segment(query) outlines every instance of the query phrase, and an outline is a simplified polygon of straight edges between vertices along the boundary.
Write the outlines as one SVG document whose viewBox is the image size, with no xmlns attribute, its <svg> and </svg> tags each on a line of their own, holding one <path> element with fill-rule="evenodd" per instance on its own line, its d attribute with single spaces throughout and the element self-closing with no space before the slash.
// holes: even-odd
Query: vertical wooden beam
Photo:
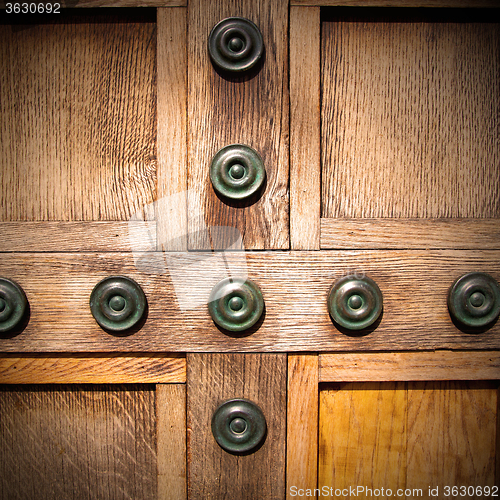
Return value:
<svg viewBox="0 0 500 500">
<path fill-rule="evenodd" d="M 285 354 L 188 354 L 187 414 L 188 424 L 188 497 L 192 500 L 231 498 L 242 500 L 285 498 L 285 450 L 286 428 L 286 382 L 287 358 Z M 218 405 L 231 398 L 246 398 L 257 404 L 263 412 L 267 422 L 267 434 L 264 444 L 253 453 L 237 456 L 224 451 L 216 442 L 211 432 L 211 419 Z"/>
<path fill-rule="evenodd" d="M 320 137 L 320 7 L 290 7 L 290 237 L 292 249 L 320 250 L 320 212 L 321 190 Z"/>
<path fill-rule="evenodd" d="M 157 173 L 157 250 L 182 251 L 187 250 L 187 144 L 186 140 L 187 106 L 187 13 L 185 7 L 173 8 L 157 8 L 157 156 L 158 160 Z"/>
<path fill-rule="evenodd" d="M 158 500 L 182 500 L 187 498 L 186 482 L 186 384 L 157 384 L 156 389 L 156 411 L 157 433 L 157 476 Z"/>
<path fill-rule="evenodd" d="M 443 487 L 447 485 L 456 485 L 493 486 L 495 478 L 495 458 L 497 415 L 497 383 L 479 381 L 475 382 L 413 382 L 408 384 L 408 435 L 407 458 L 407 483 L 409 487 L 423 489 L 423 498 L 434 498 L 429 493 L 429 486 L 438 487 L 440 496 L 444 496 Z"/>
<path fill-rule="evenodd" d="M 189 27 L 188 60 L 189 70 L 188 129 L 189 241 L 190 249 L 208 249 L 202 218 L 198 216 L 201 207 L 207 226 L 225 226 L 237 228 L 243 236 L 244 247 L 248 249 L 289 249 L 289 203 L 288 199 L 289 145 L 288 136 L 289 122 L 288 59 L 288 0 L 240 0 L 229 2 L 190 0 L 188 10 Z M 265 52 L 260 66 L 243 75 L 222 75 L 212 65 L 207 48 L 208 38 L 212 28 L 224 18 L 238 16 L 249 19 L 259 27 L 265 44 Z M 219 198 L 214 191 L 209 176 L 209 166 L 218 149 L 236 143 L 246 144 L 256 150 L 262 158 L 266 171 L 266 184 L 261 194 L 248 201 L 233 201 Z"/>
<path fill-rule="evenodd" d="M 317 354 L 311 355 L 288 355 L 288 391 L 287 414 L 287 499 L 296 498 L 297 494 L 292 494 L 299 489 L 309 489 L 314 490 L 317 486 L 318 438 L 318 396 L 319 392 L 318 381 L 319 371 Z"/>
</svg>

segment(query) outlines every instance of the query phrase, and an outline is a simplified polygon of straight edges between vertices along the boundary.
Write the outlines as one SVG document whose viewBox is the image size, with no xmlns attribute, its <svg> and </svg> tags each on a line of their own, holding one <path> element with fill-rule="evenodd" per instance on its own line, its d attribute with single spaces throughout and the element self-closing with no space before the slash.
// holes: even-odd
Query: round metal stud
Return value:
<svg viewBox="0 0 500 500">
<path fill-rule="evenodd" d="M 209 298 L 209 312 L 214 322 L 224 329 L 235 332 L 240 332 L 246 330 L 255 324 L 261 316 L 264 308 L 264 300 L 261 292 L 258 286 L 250 280 L 242 280 L 226 278 L 221 281 L 213 288 Z"/>
<path fill-rule="evenodd" d="M 224 402 L 217 408 L 212 418 L 211 426 L 213 435 L 217 442 L 222 448 L 230 453 L 247 453 L 253 450 L 261 444 L 266 434 L 266 421 L 264 415 L 259 407 L 254 403 L 245 399 L 232 399 Z"/>
<path fill-rule="evenodd" d="M 210 168 L 210 178 L 214 188 L 219 194 L 230 199 L 239 200 L 251 197 L 254 194 L 262 187 L 266 176 L 266 173 L 263 162 L 258 153 L 250 147 L 239 144 L 235 144 L 224 147 L 217 152 L 212 161 Z"/>
<path fill-rule="evenodd" d="M 382 294 L 377 284 L 371 279 L 367 277 L 362 278 L 358 278 L 354 276 L 347 276 L 337 281 L 333 286 L 329 294 L 328 301 L 328 306 L 329 312 L 333 320 L 340 326 L 350 330 L 361 330 L 370 326 L 379 318 L 383 305 L 383 299 Z"/>
<path fill-rule="evenodd" d="M 4 278 L 0 278 L 0 334 L 14 329 L 21 324 L 25 316 L 28 305 L 26 294 L 18 284 L 10 280 Z"/>
<path fill-rule="evenodd" d="M 235 73 L 240 73 L 248 70 L 255 66 L 261 58 L 264 50 L 264 45 L 261 33 L 256 25 L 251 21 L 247 19 L 238 17 L 232 17 L 220 21 L 212 30 L 209 36 L 208 47 L 211 60 L 215 66 L 224 71 Z"/>
<path fill-rule="evenodd" d="M 469 273 L 458 278 L 450 288 L 448 296 L 448 307 L 451 317 L 458 322 L 467 327 L 474 328 L 481 328 L 486 326 L 495 321 L 500 316 L 500 286 L 494 278 L 485 273 Z"/>
<path fill-rule="evenodd" d="M 137 324 L 143 316 L 146 308 L 146 298 L 142 289 L 135 281 L 129 278 L 120 276 L 111 276 L 103 280 L 96 285 L 93 290 L 90 297 L 90 307 L 92 314 L 99 325 L 106 330 L 118 332 L 128 330 Z"/>
</svg>

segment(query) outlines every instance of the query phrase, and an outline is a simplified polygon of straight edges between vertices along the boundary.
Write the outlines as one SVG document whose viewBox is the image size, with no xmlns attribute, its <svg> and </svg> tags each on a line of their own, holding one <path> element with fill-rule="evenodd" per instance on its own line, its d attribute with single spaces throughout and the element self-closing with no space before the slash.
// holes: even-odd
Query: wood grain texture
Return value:
<svg viewBox="0 0 500 500">
<path fill-rule="evenodd" d="M 145 356 L 139 355 L 104 355 L 82 356 L 75 355 L 69 356 L 20 356 L 3 354 L 0 358 L 0 384 L 100 384 L 104 383 L 111 384 L 129 383 L 138 384 L 157 383 L 161 384 L 170 383 L 184 383 L 186 379 L 186 362 L 185 357 L 178 355 L 165 355 L 161 354 Z"/>
<path fill-rule="evenodd" d="M 155 409 L 155 389 L 147 386 L 51 386 L 51 388 L 3 386 L 0 391 L 0 498 L 10 500 L 31 498 L 112 499 L 156 499 Z"/>
<path fill-rule="evenodd" d="M 290 241 L 292 249 L 313 250 L 320 248 L 321 175 L 320 104 L 320 8 L 290 7 L 290 14 L 290 216 Z"/>
<path fill-rule="evenodd" d="M 322 27 L 322 157 L 323 169 L 322 216 L 334 218 L 422 217 L 427 218 L 500 218 L 500 151 L 498 137 L 500 122 L 500 25 L 491 22 L 493 14 L 478 14 L 476 19 L 467 11 L 440 14 L 433 23 L 433 11 L 407 13 L 404 9 L 386 14 L 384 10 L 366 12 L 362 9 L 351 9 L 345 17 L 333 11 Z"/>
<path fill-rule="evenodd" d="M 445 485 L 457 485 L 494 486 L 497 396 L 497 382 L 415 382 L 408 384 L 408 413 L 407 484 L 413 488 L 421 488 L 424 492 L 422 498 L 433 498 L 429 493 L 428 486 L 438 487 L 440 495 Z"/>
<path fill-rule="evenodd" d="M 446 304 L 448 290 L 456 278 L 468 272 L 487 272 L 500 281 L 500 251 L 444 251 L 395 251 L 247 252 L 246 259 L 247 276 L 261 287 L 266 306 L 263 318 L 246 336 L 231 336 L 217 329 L 208 313 L 207 301 L 213 287 L 231 268 L 233 276 L 238 276 L 236 263 L 241 256 L 226 252 L 222 263 L 211 254 L 175 254 L 178 259 L 169 261 L 162 274 L 136 268 L 132 254 L 80 253 L 77 260 L 73 254 L 3 254 L 0 264 L 0 276 L 16 280 L 24 289 L 30 302 L 31 314 L 28 325 L 20 334 L 0 339 L 0 352 L 195 352 L 204 351 L 227 352 L 284 352 L 420 350 L 449 349 L 500 349 L 500 325 L 499 321 L 486 332 L 474 335 L 460 331 L 451 321 Z M 140 331 L 127 336 L 113 336 L 100 329 L 91 315 L 88 303 L 92 288 L 103 278 L 117 274 L 131 277 L 141 285 L 148 299 L 148 316 Z M 331 321 L 326 304 L 330 288 L 337 279 L 354 273 L 367 275 L 377 282 L 384 296 L 384 310 L 377 328 L 364 336 L 348 335 L 339 331 Z M 173 267 L 182 278 L 175 289 L 170 275 Z M 160 258 L 175 257 L 171 253 L 159 254 Z"/>
<path fill-rule="evenodd" d="M 345 7 L 412 7 L 417 8 L 421 7 L 432 8 L 478 8 L 499 7 L 499 0 L 291 0 L 289 5 L 296 6 L 322 6 Z"/>
<path fill-rule="evenodd" d="M 191 500 L 232 498 L 255 500 L 284 499 L 285 493 L 286 390 L 287 355 L 259 354 L 188 354 L 187 413 L 188 417 L 188 496 Z M 226 453 L 216 442 L 211 431 L 211 418 L 219 404 L 228 399 L 241 397 L 251 400 L 260 407 L 266 419 L 267 433 L 264 444 L 252 454 L 241 456 Z"/>
<path fill-rule="evenodd" d="M 318 410 L 319 406 L 318 399 L 319 395 L 318 380 L 318 354 L 309 355 L 299 354 L 288 356 L 287 427 L 287 494 L 286 498 L 290 499 L 298 495 L 292 495 L 292 486 L 301 489 L 315 489 L 317 485 L 318 439 Z"/>
<path fill-rule="evenodd" d="M 158 75 L 157 92 L 157 138 L 158 142 L 157 191 L 156 211 L 158 224 L 158 233 L 157 246 L 158 250 L 173 251 L 187 251 L 187 245 L 187 136 L 187 115 L 187 10 L 183 8 L 162 8 L 157 10 L 157 71 Z"/>
<path fill-rule="evenodd" d="M 450 380 L 491 380 L 500 379 L 500 351 L 470 351 L 466 352 L 437 351 L 433 352 L 355 353 L 328 353 L 319 355 L 319 382 L 371 382 L 394 381 L 427 381 Z"/>
<path fill-rule="evenodd" d="M 186 386 L 179 384 L 158 384 L 156 388 L 156 420 L 158 488 L 157 500 L 187 500 L 186 463 Z"/>
<path fill-rule="evenodd" d="M 58 3 L 64 8 L 83 8 L 112 7 L 166 7 L 187 6 L 187 0 L 60 0 Z M 6 2 L 1 0 L 0 4 L 0 8 L 5 8 Z M 38 1 L 34 3 L 43 3 Z"/>
<path fill-rule="evenodd" d="M 150 247 L 152 242 L 156 241 L 156 223 L 152 221 L 144 221 L 147 226 L 147 231 L 130 231 L 129 222 L 121 222 L 117 221 L 111 222 L 47 222 L 0 222 L 0 252 L 116 252 L 139 251 L 144 248 Z"/>
<path fill-rule="evenodd" d="M 395 218 L 363 219 L 329 219 L 321 219 L 321 249 L 398 249 L 407 248 L 418 249 L 433 248 L 440 249 L 444 248 L 457 249 L 500 249 L 500 219 L 399 219 Z"/>
<path fill-rule="evenodd" d="M 398 488 L 404 488 L 406 480 L 406 467 L 405 454 L 407 434 L 406 418 L 407 397 L 403 382 L 387 383 L 339 384 L 320 391 L 319 447 L 319 487 L 325 486 L 336 489 L 362 486 L 374 488 L 390 488 L 395 493 Z M 359 493 L 359 498 L 369 498 L 370 494 Z"/>
<path fill-rule="evenodd" d="M 154 19 L 117 10 L 116 14 L 103 17 L 82 13 L 61 23 L 18 26 L 0 25 L 0 86 L 2 90 L 0 101 L 0 126 L 3 148 L 0 157 L 0 221 L 126 220 L 156 197 L 156 55 Z"/>
<path fill-rule="evenodd" d="M 284 0 L 238 0 L 234 2 L 208 2 L 204 0 L 191 0 L 188 9 L 189 40 L 188 47 L 189 84 L 188 103 L 188 186 L 190 190 L 188 197 L 189 245 L 191 249 L 206 249 L 203 226 L 226 226 L 239 229 L 246 249 L 289 249 L 288 180 L 289 162 L 288 158 L 289 140 L 288 45 L 288 2 Z M 223 19 L 231 16 L 240 16 L 251 20 L 260 28 L 265 46 L 265 59 L 260 68 L 250 75 L 225 78 L 216 72 L 208 57 L 207 40 L 212 27 Z M 251 203 L 222 201 L 216 196 L 209 178 L 209 167 L 213 157 L 220 148 L 236 143 L 246 144 L 256 150 L 263 160 L 267 176 L 266 186 L 260 198 Z"/>
</svg>

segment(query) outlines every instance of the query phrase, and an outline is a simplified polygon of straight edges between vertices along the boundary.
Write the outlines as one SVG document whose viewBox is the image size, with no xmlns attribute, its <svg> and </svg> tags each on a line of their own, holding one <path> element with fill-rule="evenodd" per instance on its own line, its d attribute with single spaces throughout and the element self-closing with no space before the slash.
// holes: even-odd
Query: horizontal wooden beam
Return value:
<svg viewBox="0 0 500 500">
<path fill-rule="evenodd" d="M 440 250 L 324 251 L 275 251 L 208 253 L 199 252 L 134 254 L 130 253 L 5 253 L 0 260 L 0 276 L 12 279 L 25 289 L 30 305 L 29 322 L 23 331 L 0 335 L 0 352 L 297 352 L 465 349 L 500 349 L 500 320 L 484 333 L 471 334 L 461 331 L 451 321 L 447 306 L 448 290 L 456 278 L 468 272 L 485 272 L 500 281 L 500 250 Z M 141 285 L 147 297 L 148 309 L 144 324 L 130 335 L 113 335 L 101 329 L 90 312 L 89 297 L 95 285 L 105 277 L 118 274 L 133 278 Z M 328 314 L 327 299 L 332 284 L 341 277 L 354 274 L 368 276 L 377 282 L 383 294 L 383 313 L 377 326 L 360 335 L 339 331 Z M 265 311 L 260 321 L 243 335 L 231 335 L 217 328 L 209 315 L 207 303 L 212 288 L 226 276 L 251 278 L 260 288 L 265 301 Z"/>
<path fill-rule="evenodd" d="M 184 356 L 159 354 L 146 356 L 142 355 L 91 355 L 25 356 L 0 354 L 0 384 L 94 384 L 143 383 L 147 384 L 186 383 L 186 360 Z"/>
<path fill-rule="evenodd" d="M 187 0 L 61 0 L 58 2 L 62 8 L 89 8 L 112 7 L 178 7 L 187 6 Z M 5 9 L 8 2 L 2 1 L 0 3 L 0 8 Z M 43 2 L 35 2 L 39 4 Z"/>
<path fill-rule="evenodd" d="M 493 380 L 500 379 L 500 351 L 435 351 L 431 352 L 338 353 L 328 353 L 319 355 L 319 382 L 372 382 L 395 381 L 435 381 L 458 380 Z"/>
<path fill-rule="evenodd" d="M 480 8 L 499 7 L 499 0 L 291 0 L 290 4 L 293 6 L 318 6 L 347 7 L 408 7 L 419 8 L 423 7 L 432 8 Z"/>
<path fill-rule="evenodd" d="M 321 249 L 328 249 L 471 249 L 500 249 L 500 219 L 407 219 L 389 218 L 367 219 L 344 219 L 322 218 L 321 223 Z"/>
</svg>

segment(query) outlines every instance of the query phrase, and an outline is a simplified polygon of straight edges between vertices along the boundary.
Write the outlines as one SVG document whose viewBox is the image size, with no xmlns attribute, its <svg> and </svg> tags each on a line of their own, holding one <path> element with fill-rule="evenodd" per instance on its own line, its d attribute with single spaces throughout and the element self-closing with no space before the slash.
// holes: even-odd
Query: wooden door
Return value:
<svg viewBox="0 0 500 500">
<path fill-rule="evenodd" d="M 500 331 L 498 321 L 475 334 L 458 327 L 447 312 L 447 291 L 455 279 L 468 272 L 485 272 L 500 281 L 499 6 L 494 0 L 470 3 L 455 1 L 401 2 L 313 0 L 95 2 L 90 0 L 40 7 L 30 14 L 5 3 L 1 31 L 0 276 L 16 281 L 25 291 L 30 307 L 22 325 L 0 335 L 0 498 L 267 499 L 322 497 L 434 498 L 494 496 L 499 480 L 498 394 Z M 266 53 L 257 68 L 241 76 L 216 71 L 207 52 L 207 37 L 216 22 L 236 15 L 252 20 L 262 33 Z M 147 296 L 147 314 L 139 326 L 123 335 L 102 330 L 90 313 L 89 298 L 96 283 L 112 274 L 134 278 Z M 266 310 L 257 324 L 241 336 L 216 327 L 206 307 L 211 289 L 220 279 L 242 271 L 261 288 Z M 248 202 L 231 201 L 216 194 L 207 171 L 218 149 L 237 142 L 255 148 L 266 167 L 266 183 L 260 195 Z M 337 326 L 328 313 L 327 296 L 335 280 L 352 274 L 373 277 L 383 293 L 383 315 L 372 328 L 353 335 Z M 231 398 L 248 398 L 262 409 L 268 426 L 264 444 L 251 454 L 237 455 L 222 450 L 211 433 L 211 418 L 219 404 Z M 237 240 L 243 253 L 227 248 Z"/>
</svg>

